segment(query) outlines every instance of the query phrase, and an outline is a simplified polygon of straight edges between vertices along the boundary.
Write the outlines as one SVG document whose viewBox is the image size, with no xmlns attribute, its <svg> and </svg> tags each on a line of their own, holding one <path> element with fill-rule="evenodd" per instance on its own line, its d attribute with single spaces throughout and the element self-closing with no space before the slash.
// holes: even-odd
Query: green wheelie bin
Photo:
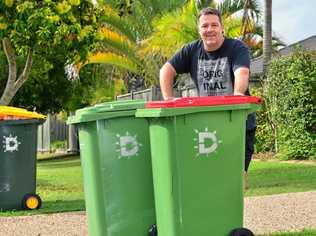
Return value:
<svg viewBox="0 0 316 236">
<path fill-rule="evenodd" d="M 5 106 L 0 106 L 0 137 L 1 141 L 0 150 L 0 211 L 11 210 L 17 210 L 26 209 L 30 210 L 40 208 L 41 204 L 41 199 L 36 193 L 36 164 L 37 142 L 37 129 L 38 125 L 43 123 L 46 117 L 37 113 L 27 111 L 24 109 Z"/>
<path fill-rule="evenodd" d="M 74 124 L 78 125 L 81 160 L 83 170 L 85 199 L 88 222 L 88 227 L 89 235 L 94 236 L 147 236 L 152 225 L 155 225 L 155 217 L 151 162 L 148 123 L 146 119 L 135 118 L 135 113 L 137 108 L 144 108 L 145 101 L 141 100 L 134 100 L 130 101 L 121 101 L 98 104 L 92 107 L 77 110 L 75 116 L 68 118 L 68 124 Z"/>
<path fill-rule="evenodd" d="M 146 103 L 146 108 L 137 110 L 136 117 L 146 117 L 149 121 L 150 137 L 153 173 L 156 213 L 158 236 L 190 236 L 195 235 L 199 236 L 206 235 L 218 236 L 239 235 L 252 235 L 251 231 L 243 228 L 243 180 L 245 144 L 245 130 L 247 115 L 258 108 L 261 101 L 258 97 L 238 96 L 221 96 L 215 97 L 180 98 L 169 101 L 158 101 Z"/>
</svg>

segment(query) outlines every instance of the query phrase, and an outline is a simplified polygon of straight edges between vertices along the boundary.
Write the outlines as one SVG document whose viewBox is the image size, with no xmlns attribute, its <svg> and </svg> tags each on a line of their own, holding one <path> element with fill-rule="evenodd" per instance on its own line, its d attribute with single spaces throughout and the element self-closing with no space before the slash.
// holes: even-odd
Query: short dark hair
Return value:
<svg viewBox="0 0 316 236">
<path fill-rule="evenodd" d="M 214 15 L 218 16 L 220 23 L 222 24 L 221 14 L 217 9 L 213 9 L 213 8 L 208 7 L 206 8 L 201 9 L 198 15 L 198 20 L 199 22 L 200 17 L 204 15 Z"/>
</svg>

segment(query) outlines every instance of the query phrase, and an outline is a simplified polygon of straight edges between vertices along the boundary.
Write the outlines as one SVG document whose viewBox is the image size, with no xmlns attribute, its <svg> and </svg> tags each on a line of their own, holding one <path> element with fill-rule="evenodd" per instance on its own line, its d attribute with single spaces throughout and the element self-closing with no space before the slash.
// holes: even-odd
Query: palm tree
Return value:
<svg viewBox="0 0 316 236">
<path fill-rule="evenodd" d="M 263 37 L 263 69 L 264 75 L 266 71 L 268 66 L 271 59 L 272 49 L 272 0 L 265 0 L 264 3 L 264 18 Z"/>
<path fill-rule="evenodd" d="M 144 54 L 152 53 L 153 54 L 161 53 L 164 57 L 169 57 L 179 48 L 186 43 L 187 43 L 198 38 L 198 34 L 196 25 L 198 9 L 199 4 L 196 4 L 196 1 L 191 0 L 181 9 L 176 9 L 173 11 L 165 14 L 158 19 L 154 19 L 153 23 L 154 27 L 154 32 L 147 39 L 143 41 L 143 47 L 141 51 Z M 217 8 L 222 13 L 226 36 L 236 38 L 241 38 L 243 23 L 245 23 L 239 15 L 238 17 L 238 13 L 244 10 L 246 0 L 237 1 L 229 0 L 224 0 L 224 1 L 215 5 L 215 1 L 208 1 L 211 6 Z M 255 0 L 253 0 L 246 4 L 247 8 L 247 16 L 249 13 L 247 24 L 249 25 L 247 28 L 250 33 L 249 29 L 254 30 L 255 22 L 259 17 L 260 13 L 259 7 Z"/>
<path fill-rule="evenodd" d="M 153 28 L 151 23 L 153 18 L 166 12 L 183 5 L 186 0 L 149 0 L 135 1 L 129 0 L 113 1 L 109 0 L 106 4 L 99 3 L 99 7 L 104 7 L 106 13 L 101 19 L 104 25 L 103 29 L 100 29 L 99 36 L 101 38 L 101 42 L 94 52 L 91 52 L 86 62 L 78 62 L 74 64 L 67 65 L 66 69 L 69 77 L 79 78 L 79 71 L 84 65 L 96 63 L 109 64 L 125 69 L 135 74 L 142 74 L 144 61 L 142 57 L 138 53 L 138 47 L 143 39 L 152 33 Z"/>
<path fill-rule="evenodd" d="M 243 37 L 243 41 L 248 45 L 251 50 L 251 57 L 254 58 L 258 57 L 262 55 L 263 55 L 263 30 L 262 26 L 256 24 L 254 32 L 246 33 Z M 281 46 L 286 46 L 286 44 L 280 39 L 278 37 L 272 36 L 271 52 L 272 54 L 276 54 Z"/>
<path fill-rule="evenodd" d="M 195 0 L 195 2 L 197 9 L 201 9 L 209 6 L 212 4 L 214 4 L 214 1 L 212 0 Z"/>
</svg>

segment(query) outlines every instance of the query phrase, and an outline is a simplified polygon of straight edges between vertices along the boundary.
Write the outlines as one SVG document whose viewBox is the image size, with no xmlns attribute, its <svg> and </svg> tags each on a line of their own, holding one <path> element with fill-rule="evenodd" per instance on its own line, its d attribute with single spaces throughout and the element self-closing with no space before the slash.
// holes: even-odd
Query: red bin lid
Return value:
<svg viewBox="0 0 316 236">
<path fill-rule="evenodd" d="M 184 107 L 207 106 L 231 105 L 236 104 L 250 104 L 248 103 L 256 104 L 260 104 L 262 103 L 262 99 L 258 97 L 254 96 L 241 96 L 237 95 L 239 96 L 218 96 L 196 97 L 192 97 L 176 98 L 172 100 L 162 101 L 153 101 L 146 103 L 146 108 L 171 108 Z"/>
</svg>

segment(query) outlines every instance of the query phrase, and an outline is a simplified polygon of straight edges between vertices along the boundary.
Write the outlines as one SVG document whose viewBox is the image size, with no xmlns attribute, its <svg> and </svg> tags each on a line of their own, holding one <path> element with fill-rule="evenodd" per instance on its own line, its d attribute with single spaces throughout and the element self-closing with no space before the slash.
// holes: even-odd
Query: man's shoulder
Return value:
<svg viewBox="0 0 316 236">
<path fill-rule="evenodd" d="M 191 42 L 186 44 L 185 47 L 185 48 L 192 49 L 196 49 L 201 47 L 202 45 L 202 40 L 198 39 L 199 40 L 195 40 Z"/>
<path fill-rule="evenodd" d="M 228 38 L 226 38 L 227 43 L 233 47 L 234 48 L 243 47 L 247 47 L 247 45 L 242 41 L 238 39 Z"/>
</svg>

